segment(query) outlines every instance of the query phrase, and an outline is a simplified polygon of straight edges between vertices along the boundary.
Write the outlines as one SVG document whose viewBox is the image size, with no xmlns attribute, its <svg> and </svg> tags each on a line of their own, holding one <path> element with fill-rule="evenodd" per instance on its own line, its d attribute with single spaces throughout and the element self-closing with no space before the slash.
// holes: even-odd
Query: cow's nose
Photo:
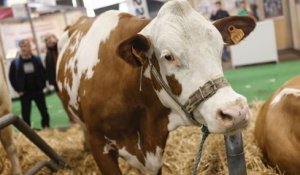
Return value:
<svg viewBox="0 0 300 175">
<path fill-rule="evenodd" d="M 238 105 L 236 106 L 220 108 L 217 112 L 217 116 L 216 114 L 217 119 L 221 125 L 222 126 L 227 130 L 233 130 L 242 128 L 247 126 L 247 125 L 249 121 L 249 109 L 247 105 Z"/>
</svg>

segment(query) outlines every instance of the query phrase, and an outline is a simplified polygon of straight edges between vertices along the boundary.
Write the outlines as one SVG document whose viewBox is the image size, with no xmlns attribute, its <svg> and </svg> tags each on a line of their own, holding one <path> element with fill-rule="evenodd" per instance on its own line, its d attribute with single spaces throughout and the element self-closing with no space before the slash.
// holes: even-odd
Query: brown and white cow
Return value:
<svg viewBox="0 0 300 175">
<path fill-rule="evenodd" d="M 259 113 L 256 121 L 255 132 L 255 137 L 257 141 L 258 145 L 261 149 L 265 159 L 270 165 L 274 167 L 278 166 L 279 170 L 283 173 L 289 175 L 293 175 L 300 174 L 300 105 L 300 76 L 297 76 L 286 83 L 275 92 L 262 107 Z"/>
<path fill-rule="evenodd" d="M 15 145 L 13 141 L 13 131 L 11 125 L 0 130 L 0 139 L 5 150 L 6 150 L 8 157 L 12 163 L 13 175 L 22 174 L 19 162 Z M 0 58 L 0 117 L 1 117 L 11 112 L 11 98 L 10 98 L 7 84 L 6 73 L 5 73 L 3 60 L 4 59 Z"/>
<path fill-rule="evenodd" d="M 144 174 L 152 175 L 161 174 L 162 156 L 169 133 L 181 125 L 205 124 L 211 133 L 231 133 L 246 126 L 249 119 L 248 106 L 245 98 L 237 93 L 229 86 L 220 87 L 214 95 L 195 107 L 192 111 L 195 121 L 192 121 L 178 104 L 184 104 L 193 93 L 200 87 L 209 82 L 223 76 L 221 64 L 221 54 L 224 42 L 229 45 L 247 36 L 255 28 L 255 22 L 250 17 L 233 17 L 218 21 L 214 25 L 194 10 L 186 0 L 174 0 L 166 3 L 160 10 L 156 18 L 152 20 L 140 19 L 129 14 L 113 11 L 106 12 L 94 19 L 82 17 L 64 35 L 58 46 L 62 48 L 57 69 L 57 79 L 61 98 L 66 109 L 70 111 L 85 127 L 93 155 L 103 175 L 117 175 L 121 174 L 116 157 L 121 156 L 132 166 L 138 169 Z M 157 77 L 161 77 L 167 88 L 160 83 Z M 154 67 L 157 72 L 156 77 L 153 72 Z M 170 89 L 173 99 L 166 89 Z M 204 91 L 212 90 L 212 86 Z"/>
</svg>

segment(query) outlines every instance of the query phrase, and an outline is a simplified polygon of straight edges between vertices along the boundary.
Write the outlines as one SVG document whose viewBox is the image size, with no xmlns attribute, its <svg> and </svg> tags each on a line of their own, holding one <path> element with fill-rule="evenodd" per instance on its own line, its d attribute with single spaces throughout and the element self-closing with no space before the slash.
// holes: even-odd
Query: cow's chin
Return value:
<svg viewBox="0 0 300 175">
<path fill-rule="evenodd" d="M 235 135 L 236 134 L 247 128 L 249 124 L 249 122 L 245 122 L 244 124 L 238 126 L 227 128 L 221 126 L 211 125 L 209 123 L 205 126 L 207 126 L 210 133 L 217 134 L 223 134 L 227 136 Z"/>
</svg>

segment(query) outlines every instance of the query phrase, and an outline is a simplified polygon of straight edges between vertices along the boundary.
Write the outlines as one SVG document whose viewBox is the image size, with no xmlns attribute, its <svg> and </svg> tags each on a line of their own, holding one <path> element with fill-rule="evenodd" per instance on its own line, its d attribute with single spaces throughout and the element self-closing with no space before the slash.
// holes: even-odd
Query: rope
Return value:
<svg viewBox="0 0 300 175">
<path fill-rule="evenodd" d="M 208 137 L 209 133 L 208 129 L 207 127 L 203 125 L 201 131 L 202 129 L 202 137 L 201 142 L 199 146 L 198 152 L 195 162 L 192 173 L 192 175 L 196 175 L 198 170 L 198 167 L 200 164 L 202 153 L 203 146 L 207 137 Z"/>
</svg>

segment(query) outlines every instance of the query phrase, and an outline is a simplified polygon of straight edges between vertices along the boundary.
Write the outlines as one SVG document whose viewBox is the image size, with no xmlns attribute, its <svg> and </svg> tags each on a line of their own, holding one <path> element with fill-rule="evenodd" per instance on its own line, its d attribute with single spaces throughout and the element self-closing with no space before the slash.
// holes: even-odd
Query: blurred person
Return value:
<svg viewBox="0 0 300 175">
<path fill-rule="evenodd" d="M 249 15 L 249 11 L 247 9 L 247 5 L 245 1 L 244 0 L 240 2 L 239 5 L 240 10 L 238 11 L 237 15 L 240 16 L 248 16 Z"/>
<path fill-rule="evenodd" d="M 55 91 L 58 91 L 58 89 L 56 81 L 56 65 L 58 57 L 58 51 L 57 44 L 58 40 L 55 35 L 51 34 L 45 38 L 45 40 L 47 51 L 45 60 L 46 66 L 46 73 L 47 79 L 49 82 L 49 84 L 53 85 L 55 89 Z"/>
<path fill-rule="evenodd" d="M 220 19 L 230 16 L 228 12 L 227 11 L 222 9 L 222 3 L 219 1 L 218 1 L 215 3 L 216 11 L 211 14 L 210 20 L 214 21 Z"/>
<path fill-rule="evenodd" d="M 215 2 L 216 11 L 211 14 L 210 20 L 214 21 L 217 20 L 227 17 L 229 17 L 230 16 L 228 12 L 222 8 L 222 3 L 220 1 L 216 1 L 218 2 Z M 224 46 L 222 56 L 222 61 L 224 61 L 224 62 L 228 60 L 228 53 L 227 48 L 228 47 Z"/>
<path fill-rule="evenodd" d="M 258 8 L 257 4 L 250 4 L 251 13 L 248 15 L 254 17 L 256 21 L 260 21 L 259 20 L 257 9 Z"/>
<path fill-rule="evenodd" d="M 41 125 L 44 129 L 50 126 L 49 124 L 50 120 L 46 105 L 45 98 L 43 91 L 46 84 L 46 79 L 45 70 L 39 57 L 32 54 L 30 42 L 25 39 L 19 42 L 20 54 L 11 64 L 9 72 L 9 79 L 14 90 L 20 95 L 21 103 L 21 111 L 23 120 L 31 127 L 30 115 L 31 111 L 31 102 L 34 100 L 38 108 L 42 117 Z"/>
</svg>

